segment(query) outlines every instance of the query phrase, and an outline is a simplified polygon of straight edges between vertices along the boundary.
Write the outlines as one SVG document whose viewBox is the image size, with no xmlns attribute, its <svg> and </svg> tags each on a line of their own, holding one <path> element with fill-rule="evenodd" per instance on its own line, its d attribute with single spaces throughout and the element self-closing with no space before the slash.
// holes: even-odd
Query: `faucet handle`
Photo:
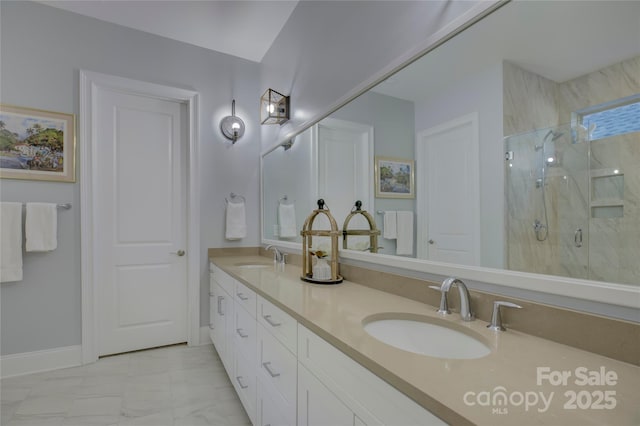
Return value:
<svg viewBox="0 0 640 426">
<path fill-rule="evenodd" d="M 503 301 L 494 301 L 493 305 L 493 309 L 491 323 L 487 325 L 487 329 L 488 328 L 494 331 L 507 331 L 502 324 L 502 321 L 500 311 L 501 306 L 512 308 L 516 308 L 521 309 L 522 307 L 514 303 Z"/>
<path fill-rule="evenodd" d="M 439 286 L 429 286 L 429 288 L 440 291 L 441 293 L 441 297 L 439 309 L 436 312 L 442 315 L 446 315 L 451 313 L 448 307 L 447 295 L 447 291 L 441 287 Z"/>
</svg>

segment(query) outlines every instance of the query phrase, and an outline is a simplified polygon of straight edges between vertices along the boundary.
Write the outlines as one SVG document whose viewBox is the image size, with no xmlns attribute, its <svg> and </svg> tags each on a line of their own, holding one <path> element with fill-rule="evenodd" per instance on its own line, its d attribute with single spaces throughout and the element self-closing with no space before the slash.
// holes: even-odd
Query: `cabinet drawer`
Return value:
<svg viewBox="0 0 640 426">
<path fill-rule="evenodd" d="M 249 360 L 253 360 L 255 364 L 256 355 L 257 330 L 257 322 L 245 309 L 238 305 L 236 305 L 234 314 L 235 316 L 235 331 L 234 335 L 236 351 L 241 353 Z"/>
<path fill-rule="evenodd" d="M 214 281 L 218 284 L 230 295 L 235 295 L 235 282 L 237 281 L 228 274 L 217 267 L 214 267 L 213 271 L 210 272 L 210 282 Z"/>
<path fill-rule="evenodd" d="M 230 377 L 243 405 L 252 423 L 255 424 L 256 416 L 256 385 L 257 381 L 254 363 L 248 361 L 242 354 L 236 353 L 233 377 Z"/>
<path fill-rule="evenodd" d="M 236 280 L 236 288 L 234 297 L 237 303 L 242 306 L 255 318 L 256 313 L 257 301 L 257 296 L 255 292 L 243 284 Z"/>
<path fill-rule="evenodd" d="M 258 375 L 262 381 L 275 389 L 283 398 L 288 405 L 296 406 L 297 368 L 297 358 L 277 340 L 261 325 L 258 325 Z"/>
<path fill-rule="evenodd" d="M 295 355 L 297 352 L 297 321 L 285 312 L 268 301 L 261 297 L 258 297 L 258 321 Z"/>
</svg>

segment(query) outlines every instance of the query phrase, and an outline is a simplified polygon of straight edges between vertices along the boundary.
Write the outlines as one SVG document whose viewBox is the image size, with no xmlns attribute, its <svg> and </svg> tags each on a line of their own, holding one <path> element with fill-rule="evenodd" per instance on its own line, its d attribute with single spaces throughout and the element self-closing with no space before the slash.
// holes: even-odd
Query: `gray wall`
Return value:
<svg viewBox="0 0 640 426">
<path fill-rule="evenodd" d="M 0 29 L 2 61 L 0 71 L 0 99 L 2 103 L 79 114 L 79 68 L 194 90 L 200 93 L 200 121 L 201 251 L 197 254 L 201 259 L 201 325 L 208 324 L 208 280 L 206 251 L 208 247 L 237 246 L 256 246 L 259 242 L 259 169 L 260 135 L 258 130 L 259 64 L 118 26 L 32 2 L 2 2 Z M 59 247 L 53 253 L 27 254 L 24 258 L 24 281 L 4 284 L 0 287 L 1 309 L 1 353 L 5 355 L 81 344 L 80 221 L 79 184 L 1 180 L 1 200 L 12 201 L 72 202 L 72 210 L 59 212 Z M 248 237 L 238 242 L 224 241 L 224 198 L 231 190 L 246 197 L 248 208 Z M 246 135 L 233 146 L 222 137 L 218 129 L 219 120 L 230 113 L 231 100 L 236 97 L 236 111 L 247 123 Z M 82 151 L 84 141 L 77 139 L 78 151 Z"/>
<path fill-rule="evenodd" d="M 443 87 L 439 93 L 429 97 L 426 101 L 416 103 L 416 133 L 473 112 L 478 112 L 480 176 L 481 252 L 481 265 L 501 269 L 504 265 L 504 237 L 505 233 L 504 214 L 504 181 L 502 95 L 502 62 L 481 69 L 475 69 L 464 78 L 448 87 Z"/>
<path fill-rule="evenodd" d="M 364 81 L 374 77 L 392 62 L 423 43 L 431 35 L 480 2 L 476 1 L 366 1 L 312 1 L 301 1 L 263 59 L 261 70 L 261 91 L 271 88 L 291 96 L 292 119 L 283 126 L 261 126 L 263 148 L 268 148 L 278 140 L 334 106 Z"/>
</svg>

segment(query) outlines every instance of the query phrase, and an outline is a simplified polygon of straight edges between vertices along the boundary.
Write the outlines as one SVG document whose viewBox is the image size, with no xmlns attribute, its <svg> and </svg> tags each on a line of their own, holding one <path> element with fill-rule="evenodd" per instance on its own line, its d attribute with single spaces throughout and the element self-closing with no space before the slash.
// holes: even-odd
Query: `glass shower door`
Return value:
<svg viewBox="0 0 640 426">
<path fill-rule="evenodd" d="M 507 267 L 512 270 L 580 278 L 589 278 L 589 173 L 589 147 L 587 142 L 574 142 L 570 125 L 562 125 L 511 136 L 505 138 L 506 168 L 505 172 Z"/>
</svg>

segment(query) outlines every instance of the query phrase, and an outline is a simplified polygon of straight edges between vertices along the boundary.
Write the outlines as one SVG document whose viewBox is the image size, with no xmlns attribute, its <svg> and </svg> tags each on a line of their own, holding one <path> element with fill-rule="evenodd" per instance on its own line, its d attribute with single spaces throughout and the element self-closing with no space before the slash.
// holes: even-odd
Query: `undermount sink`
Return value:
<svg viewBox="0 0 640 426">
<path fill-rule="evenodd" d="M 370 335 L 388 345 L 410 352 L 439 358 L 454 359 L 474 359 L 484 357 L 491 352 L 489 346 L 469 333 L 458 330 L 426 316 L 395 314 L 389 314 L 370 317 L 363 322 L 365 331 Z"/>
<path fill-rule="evenodd" d="M 272 265 L 267 264 L 255 263 L 240 263 L 235 265 L 237 267 L 243 269 L 259 269 L 268 268 L 272 266 Z"/>
</svg>

